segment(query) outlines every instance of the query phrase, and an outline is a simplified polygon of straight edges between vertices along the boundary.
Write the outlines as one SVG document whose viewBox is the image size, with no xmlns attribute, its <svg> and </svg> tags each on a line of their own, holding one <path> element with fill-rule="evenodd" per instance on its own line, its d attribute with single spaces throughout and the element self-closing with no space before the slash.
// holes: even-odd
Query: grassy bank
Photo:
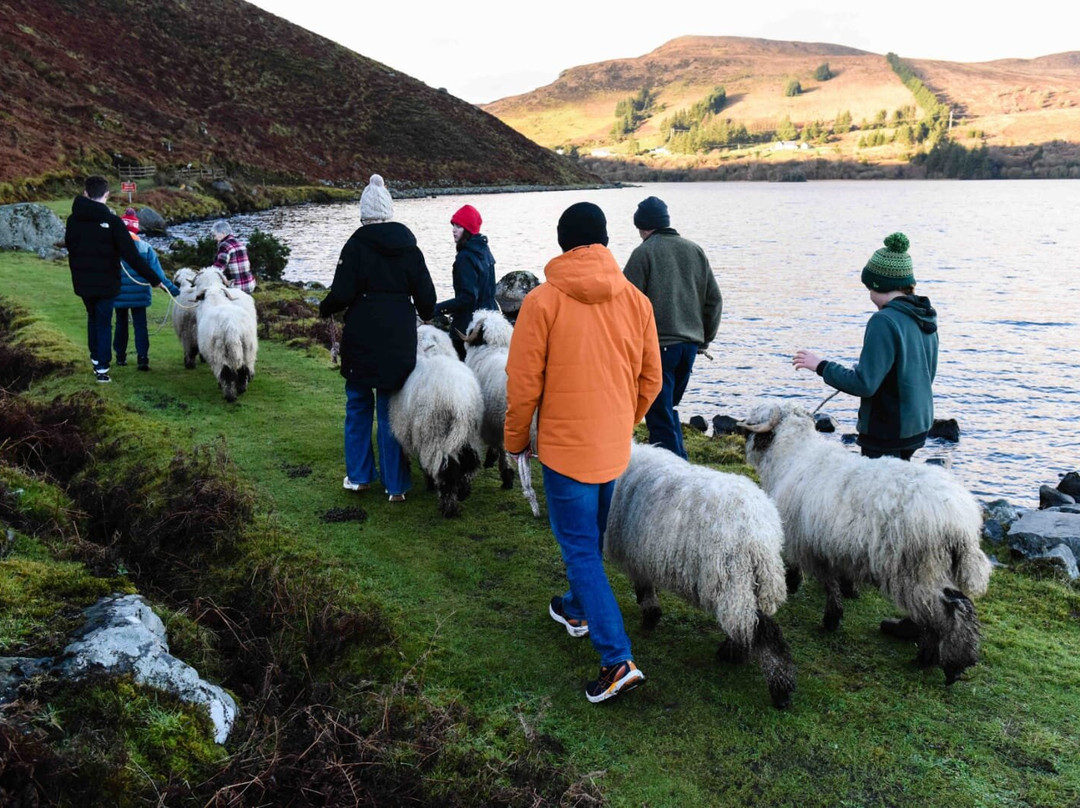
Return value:
<svg viewBox="0 0 1080 808">
<path fill-rule="evenodd" d="M 9 253 L 0 255 L 2 306 L 26 311 L 6 325 L 20 347 L 50 362 L 31 374 L 26 392 L 0 405 L 33 407 L 38 420 L 80 402 L 65 423 L 87 423 L 86 449 L 59 472 L 40 464 L 45 450 L 18 456 L 11 441 L 0 446 L 6 498 L 0 513 L 17 535 L 0 567 L 0 655 L 54 654 L 81 607 L 114 588 L 138 588 L 162 605 L 176 653 L 234 690 L 243 708 L 242 723 L 221 760 L 192 740 L 170 756 L 188 765 L 188 790 L 161 774 L 152 786 L 132 774 L 130 805 L 147 801 L 157 788 L 194 803 L 246 804 L 237 784 L 267 771 L 275 744 L 300 770 L 305 761 L 286 741 L 305 722 L 320 729 L 309 738 L 324 776 L 296 789 L 292 801 L 351 805 L 350 793 L 381 796 L 382 804 L 526 804 L 890 806 L 1063 806 L 1080 801 L 1080 768 L 1072 748 L 1080 732 L 1080 592 L 1053 578 L 1040 580 L 1001 568 L 978 606 L 984 634 L 982 663 L 948 689 L 940 672 L 913 667 L 914 647 L 880 635 L 877 623 L 894 612 L 874 591 L 848 602 L 843 628 L 833 636 L 820 632 L 823 591 L 808 582 L 776 615 L 798 666 L 799 686 L 790 711 L 774 711 L 758 670 L 718 665 L 713 656 L 721 637 L 713 619 L 668 596 L 661 625 L 649 634 L 639 629 L 633 594 L 624 576 L 613 576 L 646 686 L 602 707 L 588 704 L 581 693 L 598 660 L 587 641 L 570 639 L 546 614 L 547 600 L 564 586 L 561 561 L 545 520 L 534 520 L 519 490 L 501 492 L 493 469 L 483 472 L 459 520 L 443 520 L 419 478 L 405 505 L 389 504 L 379 486 L 359 496 L 341 490 L 343 384 L 324 347 L 263 339 L 255 380 L 235 406 L 224 403 L 206 366 L 187 372 L 169 325 L 151 336 L 151 373 L 116 367 L 111 386 L 94 386 L 86 358 L 84 309 L 71 290 L 67 265 Z M 113 769 L 165 771 L 155 744 L 191 736 L 180 718 L 117 729 L 129 752 L 108 760 Z M 19 714 L 54 752 L 91 729 L 73 718 L 71 694 L 44 691 Z M 736 438 L 723 443 L 691 435 L 694 457 L 742 471 Z M 214 500 L 219 522 L 183 519 L 199 505 L 193 489 Z M 285 318 L 302 318 L 309 310 L 263 301 Z M 157 715 L 187 716 L 179 706 L 156 704 Z M 166 296 L 155 293 L 152 322 L 164 315 Z M 51 704 L 59 729 L 40 729 Z M 58 447 L 76 448 L 56 424 Z"/>
</svg>

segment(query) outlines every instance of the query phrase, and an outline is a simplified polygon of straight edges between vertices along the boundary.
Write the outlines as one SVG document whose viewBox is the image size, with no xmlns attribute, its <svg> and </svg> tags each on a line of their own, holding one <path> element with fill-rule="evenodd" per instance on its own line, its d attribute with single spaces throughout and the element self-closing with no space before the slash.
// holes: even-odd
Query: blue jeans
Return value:
<svg viewBox="0 0 1080 808">
<path fill-rule="evenodd" d="M 632 659 L 630 641 L 623 624 L 623 619 L 605 571 L 602 558 L 602 543 L 615 481 L 597 484 L 582 483 L 542 465 L 545 493 L 551 527 L 560 547 L 570 588 L 563 598 L 563 610 L 567 617 L 588 620 L 590 641 L 601 656 L 601 666 L 609 666 Z"/>
<path fill-rule="evenodd" d="M 87 313 L 87 334 L 88 346 L 91 358 L 97 363 L 99 370 L 106 371 L 110 368 L 111 350 L 113 298 L 104 298 L 82 297 Z"/>
<path fill-rule="evenodd" d="M 116 320 L 113 339 L 113 348 L 118 361 L 126 357 L 128 342 L 128 312 L 130 312 L 137 358 L 142 359 L 148 359 L 149 339 L 145 306 L 134 308 L 115 308 Z"/>
<path fill-rule="evenodd" d="M 649 443 L 661 446 L 687 460 L 687 455 L 683 443 L 682 432 L 678 414 L 675 409 L 679 404 L 687 386 L 694 364 L 698 349 L 695 343 L 678 343 L 660 348 L 663 378 L 663 388 L 646 413 L 645 421 L 649 431 Z"/>
<path fill-rule="evenodd" d="M 349 480 L 357 484 L 370 484 L 375 477 L 376 468 L 372 437 L 372 422 L 373 410 L 377 411 L 377 439 L 381 482 L 389 495 L 402 494 L 411 489 L 410 469 L 407 457 L 392 432 L 389 423 L 389 398 L 392 391 L 376 390 L 346 381 L 346 409 L 344 433 L 344 442 L 346 469 Z"/>
</svg>

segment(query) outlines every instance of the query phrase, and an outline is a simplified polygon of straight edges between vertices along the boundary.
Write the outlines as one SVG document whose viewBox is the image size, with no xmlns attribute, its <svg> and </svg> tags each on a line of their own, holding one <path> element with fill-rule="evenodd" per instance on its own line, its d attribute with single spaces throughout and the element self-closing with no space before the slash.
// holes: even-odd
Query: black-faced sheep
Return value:
<svg viewBox="0 0 1080 808">
<path fill-rule="evenodd" d="M 891 458 L 867 459 L 817 435 L 811 414 L 794 404 L 767 402 L 757 406 L 742 424 L 752 433 L 746 443 L 747 460 L 759 473 L 762 486 L 777 504 L 785 529 L 785 558 L 821 581 L 828 594 L 823 626 L 830 631 L 838 628 L 843 614 L 841 580 L 874 585 L 899 608 L 907 612 L 918 631 L 918 663 L 923 667 L 941 666 L 949 685 L 978 660 L 980 630 L 971 598 L 985 594 L 992 566 L 980 548 L 981 510 L 973 496 L 944 468 Z"/>
<path fill-rule="evenodd" d="M 655 627 L 661 612 L 655 588 L 669 589 L 714 616 L 727 637 L 718 654 L 725 661 L 740 662 L 752 658 L 760 665 L 776 708 L 788 707 L 795 684 L 795 668 L 778 624 L 771 617 L 786 598 L 785 572 L 781 556 L 783 532 L 779 514 L 770 499 L 748 478 L 695 465 L 658 446 L 633 445 L 629 466 L 615 484 L 604 541 L 604 554 L 624 570 L 634 585 L 645 628 Z"/>
<path fill-rule="evenodd" d="M 471 491 L 471 482 L 481 467 L 480 434 L 484 406 L 479 384 L 474 373 L 460 361 L 448 335 L 433 326 L 420 325 L 417 336 L 417 363 L 401 390 L 391 397 L 389 411 L 391 428 L 406 454 L 417 456 L 429 486 L 438 491 L 440 512 L 446 517 L 459 516 L 459 501 L 466 499 Z"/>
<path fill-rule="evenodd" d="M 211 268 L 202 271 L 196 279 L 197 323 L 198 351 L 210 366 L 225 399 L 231 403 L 246 390 L 250 380 L 254 377 L 258 346 L 256 309 L 252 297 L 248 293 L 224 286 L 224 276 L 217 270 Z"/>
<path fill-rule="evenodd" d="M 197 307 L 195 282 L 198 274 L 196 270 L 187 267 L 179 269 L 174 275 L 173 281 L 180 290 L 180 294 L 175 298 L 172 319 L 174 330 L 182 346 L 185 369 L 195 369 L 198 353 L 197 320 Z"/>
<path fill-rule="evenodd" d="M 466 350 L 465 364 L 473 371 L 479 382 L 484 405 L 484 413 L 481 429 L 481 439 L 488 448 L 489 457 L 493 454 L 497 463 L 503 490 L 512 488 L 514 474 L 503 445 L 503 430 L 507 406 L 506 387 L 507 382 L 506 365 L 510 342 L 513 335 L 513 327 L 499 310 L 477 310 L 470 321 L 468 332 L 460 335 Z M 486 459 L 485 466 L 493 465 Z"/>
</svg>

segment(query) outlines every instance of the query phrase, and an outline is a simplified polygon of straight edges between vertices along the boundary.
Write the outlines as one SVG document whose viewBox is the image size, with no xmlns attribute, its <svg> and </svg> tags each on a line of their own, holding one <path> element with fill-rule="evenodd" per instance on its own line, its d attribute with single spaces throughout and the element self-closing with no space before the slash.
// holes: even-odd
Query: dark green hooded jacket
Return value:
<svg viewBox="0 0 1080 808">
<path fill-rule="evenodd" d="M 858 419 L 859 444 L 867 448 L 899 450 L 916 449 L 922 446 L 933 421 L 932 384 L 936 374 L 938 354 L 937 314 L 926 297 L 907 295 L 890 301 L 870 318 L 866 327 L 861 355 L 855 367 L 850 369 L 832 361 L 822 362 L 817 371 L 828 385 L 861 398 Z"/>
</svg>

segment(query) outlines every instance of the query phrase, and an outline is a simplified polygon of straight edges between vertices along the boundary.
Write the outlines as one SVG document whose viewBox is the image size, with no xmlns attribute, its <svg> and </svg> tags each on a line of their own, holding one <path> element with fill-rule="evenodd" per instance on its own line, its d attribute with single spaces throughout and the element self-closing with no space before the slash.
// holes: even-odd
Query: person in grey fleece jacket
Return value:
<svg viewBox="0 0 1080 808">
<path fill-rule="evenodd" d="M 868 457 L 894 456 L 907 461 L 922 446 L 933 423 L 933 401 L 932 384 L 936 375 L 939 345 L 937 315 L 928 298 L 914 295 L 915 278 L 908 250 L 910 240 L 902 233 L 893 233 L 884 240 L 885 247 L 874 252 L 862 272 L 861 279 L 878 311 L 868 320 L 859 362 L 852 369 L 822 358 L 807 350 L 797 350 L 792 362 L 796 369 L 815 370 L 829 386 L 861 398 L 857 427 L 862 454 Z"/>
<path fill-rule="evenodd" d="M 667 205 L 654 195 L 640 202 L 633 218 L 643 242 L 631 253 L 624 270 L 625 277 L 648 297 L 653 306 L 659 339 L 663 372 L 663 388 L 645 416 L 650 443 L 662 446 L 687 459 L 677 408 L 685 391 L 698 354 L 704 352 L 717 333 L 722 315 L 722 295 L 705 253 L 700 246 L 681 236 L 671 226 Z"/>
</svg>

